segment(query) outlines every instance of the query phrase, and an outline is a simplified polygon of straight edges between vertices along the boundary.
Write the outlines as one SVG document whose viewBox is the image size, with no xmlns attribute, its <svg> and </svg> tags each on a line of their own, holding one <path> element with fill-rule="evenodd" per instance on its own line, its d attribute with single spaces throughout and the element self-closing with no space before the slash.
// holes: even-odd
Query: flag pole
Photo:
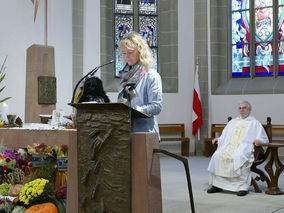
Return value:
<svg viewBox="0 0 284 213">
<path fill-rule="evenodd" d="M 200 128 L 198 128 L 197 137 L 198 143 L 200 140 Z M 200 65 L 199 64 L 199 58 L 200 57 L 196 56 L 196 66 Z"/>
<path fill-rule="evenodd" d="M 199 58 L 200 57 L 196 56 L 195 63 L 195 69 L 194 82 L 193 96 L 192 115 L 192 134 L 194 135 L 195 141 L 195 156 L 197 153 L 197 145 L 201 147 L 200 143 L 198 143 L 200 140 L 200 128 L 202 125 L 202 109 L 201 96 L 199 84 Z"/>
<path fill-rule="evenodd" d="M 48 30 L 47 15 L 48 15 L 47 12 L 47 0 L 45 0 L 45 24 L 44 39 L 44 43 L 46 47 L 48 44 Z"/>
<path fill-rule="evenodd" d="M 197 135 L 197 140 L 199 143 L 200 139 L 200 128 L 198 128 Z M 199 58 L 200 57 L 196 56 L 196 62 L 195 67 L 199 65 Z"/>
</svg>

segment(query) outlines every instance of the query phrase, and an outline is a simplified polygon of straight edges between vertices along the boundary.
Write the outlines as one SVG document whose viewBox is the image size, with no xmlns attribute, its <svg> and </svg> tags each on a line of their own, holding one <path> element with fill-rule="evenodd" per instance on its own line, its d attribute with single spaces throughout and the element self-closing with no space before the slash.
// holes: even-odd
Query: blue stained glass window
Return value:
<svg viewBox="0 0 284 213">
<path fill-rule="evenodd" d="M 249 2 L 251 1 L 247 0 L 246 1 L 240 0 L 233 0 L 232 3 L 232 11 L 242 10 L 241 9 L 243 8 L 243 4 L 245 4 L 247 9 L 249 8 Z"/>
<path fill-rule="evenodd" d="M 284 75 L 284 32 L 283 19 L 284 0 L 278 0 L 278 21 L 273 13 L 274 9 L 272 8 L 276 7 L 275 1 L 271 0 L 254 0 L 254 8 L 250 8 L 250 0 L 231 0 L 232 20 L 231 25 L 232 32 L 231 36 L 232 48 L 232 77 L 240 77 L 251 76 L 252 72 L 256 76 Z M 279 41 L 277 54 L 278 62 L 279 66 L 275 68 L 273 59 L 274 49 L 273 40 L 274 36 L 278 36 Z M 253 13 L 254 19 L 254 31 L 252 35 L 250 35 L 250 17 Z M 276 32 L 274 32 L 273 23 L 278 23 L 278 27 Z M 253 54 L 250 53 L 250 47 L 252 46 L 254 50 Z M 251 69 L 253 64 L 254 70 Z"/>
<path fill-rule="evenodd" d="M 232 48 L 232 73 L 234 77 L 246 77 L 250 76 L 250 59 L 248 50 L 249 49 L 249 45 L 247 44 L 243 45 L 233 45 Z"/>
<path fill-rule="evenodd" d="M 267 42 L 272 40 L 273 36 L 273 12 L 272 8 L 264 8 L 262 9 L 256 9 L 255 12 L 255 23 L 256 21 L 255 30 L 255 36 L 256 42 Z"/>
<path fill-rule="evenodd" d="M 132 31 L 133 31 L 133 16 L 125 15 L 116 15 L 115 18 L 115 45 L 118 45 L 122 37 L 126 34 Z"/>
<path fill-rule="evenodd" d="M 155 62 L 153 68 L 153 69 L 158 70 L 158 49 L 156 48 L 151 48 Z"/>
<path fill-rule="evenodd" d="M 114 0 L 114 48 L 115 70 L 115 77 L 120 77 L 120 73 L 125 65 L 122 55 L 119 50 L 118 45 L 121 39 L 125 34 L 129 33 L 134 30 L 139 32 L 147 42 L 152 51 L 155 60 L 154 69 L 158 69 L 158 34 L 157 30 L 158 20 L 157 16 L 158 8 L 158 0 Z M 134 14 L 137 14 L 138 19 L 137 21 L 138 25 L 134 27 Z M 134 11 L 133 6 L 136 2 L 138 6 L 138 10 Z"/>
<path fill-rule="evenodd" d="M 157 1 L 155 0 L 139 0 L 139 14 L 150 14 L 152 15 L 157 14 Z"/>
<path fill-rule="evenodd" d="M 256 46 L 255 51 L 256 49 L 255 58 L 255 74 L 256 76 L 273 75 L 273 47 L 272 43 L 257 43 Z"/>
<path fill-rule="evenodd" d="M 120 52 L 118 47 L 115 47 L 114 53 L 115 57 L 115 69 L 116 71 L 115 76 L 120 77 L 121 72 L 123 69 L 123 68 L 125 65 L 122 54 Z"/>
<path fill-rule="evenodd" d="M 255 0 L 255 8 L 261 8 L 265 7 L 272 6 L 272 0 Z"/>
<path fill-rule="evenodd" d="M 150 47 L 156 47 L 157 45 L 157 17 L 155 16 L 140 16 L 139 19 L 139 32 L 147 42 Z"/>
<path fill-rule="evenodd" d="M 242 12 L 233 12 L 232 15 L 232 44 L 237 44 L 248 43 L 249 39 L 249 11 L 246 11 Z"/>
<path fill-rule="evenodd" d="M 115 13 L 133 13 L 133 0 L 114 0 Z"/>
<path fill-rule="evenodd" d="M 278 56 L 278 60 L 279 65 L 278 67 L 279 71 L 279 75 L 284 75 L 284 15 L 283 13 L 284 9 L 284 5 L 282 6 L 280 6 L 278 10 L 278 24 L 279 28 L 278 37 L 279 41 Z M 283 0 L 280 0 L 279 3 L 279 4 L 282 3 L 283 5 Z"/>
</svg>

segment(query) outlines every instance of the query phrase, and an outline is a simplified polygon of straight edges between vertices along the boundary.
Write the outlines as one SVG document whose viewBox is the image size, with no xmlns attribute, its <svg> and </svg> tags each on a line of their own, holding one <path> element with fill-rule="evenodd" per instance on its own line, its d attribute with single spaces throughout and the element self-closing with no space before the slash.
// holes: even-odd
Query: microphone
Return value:
<svg viewBox="0 0 284 213">
<path fill-rule="evenodd" d="M 110 60 L 112 61 L 109 61 L 101 65 L 96 67 L 91 71 L 81 78 L 76 85 L 74 89 L 71 101 L 71 105 L 72 104 L 74 103 L 74 99 L 76 92 L 77 88 L 82 81 L 86 78 L 89 77 L 89 78 L 93 76 L 101 67 L 108 65 L 114 62 L 114 60 Z"/>
<path fill-rule="evenodd" d="M 91 77 L 102 67 L 105 66 L 114 62 L 114 60 L 110 60 L 112 61 L 109 61 L 95 68 L 90 72 L 86 75 L 90 75 L 88 76 Z"/>
</svg>

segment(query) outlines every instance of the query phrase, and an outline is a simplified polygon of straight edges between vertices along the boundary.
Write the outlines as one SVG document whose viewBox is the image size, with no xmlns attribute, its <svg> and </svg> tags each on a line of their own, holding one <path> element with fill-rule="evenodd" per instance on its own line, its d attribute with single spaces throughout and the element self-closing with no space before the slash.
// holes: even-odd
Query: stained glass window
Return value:
<svg viewBox="0 0 284 213">
<path fill-rule="evenodd" d="M 142 14 L 149 14 L 156 15 L 157 13 L 157 1 L 155 0 L 139 0 L 139 13 Z"/>
<path fill-rule="evenodd" d="M 284 20 L 284 9 L 283 0 L 279 0 L 279 6 L 280 4 L 278 11 L 278 24 L 279 28 L 278 37 L 279 44 L 278 55 L 278 63 L 279 63 L 278 67 L 279 71 L 279 75 L 284 75 L 284 22 L 283 24 Z"/>
<path fill-rule="evenodd" d="M 150 47 L 157 47 L 157 17 L 141 16 L 139 18 L 139 32 L 147 42 Z"/>
<path fill-rule="evenodd" d="M 158 7 L 158 0 L 114 0 L 114 33 L 115 37 L 114 42 L 114 48 L 115 70 L 115 77 L 118 77 L 124 66 L 124 62 L 118 47 L 120 41 L 124 34 L 128 33 L 134 30 L 140 33 L 147 42 L 153 53 L 155 63 L 153 68 L 157 70 L 158 56 L 158 33 L 157 29 L 158 23 L 157 15 Z M 136 11 L 134 5 L 135 3 L 138 7 Z M 134 20 L 134 17 L 137 17 L 137 20 Z M 137 22 L 137 26 L 133 24 Z"/>
<path fill-rule="evenodd" d="M 115 18 L 115 45 L 118 45 L 122 37 L 126 34 L 132 31 L 133 31 L 133 16 L 125 15 L 116 15 Z"/>
<path fill-rule="evenodd" d="M 231 0 L 231 7 L 232 11 L 231 15 L 232 19 L 231 25 L 232 57 L 232 76 L 234 77 L 267 76 L 280 75 L 284 74 L 284 42 L 283 9 L 284 7 L 283 2 L 284 0 L 272 1 L 274 0 Z M 278 7 L 277 14 L 272 11 Z M 278 26 L 275 33 L 274 24 Z M 278 35 L 277 42 L 274 41 L 277 34 Z M 277 43 L 278 48 L 274 49 Z M 252 28 L 251 23 L 254 23 Z M 278 58 L 278 61 L 273 60 Z"/>
<path fill-rule="evenodd" d="M 133 0 L 114 0 L 115 9 L 115 13 L 133 13 Z"/>
<path fill-rule="evenodd" d="M 249 26 L 249 15 L 250 13 L 248 9 L 244 10 L 241 10 L 243 6 L 243 5 L 242 1 L 234 1 L 234 2 L 233 6 L 234 10 L 232 13 L 232 70 L 233 76 L 250 76 L 250 64 L 249 39 L 250 36 L 249 31 L 250 33 Z"/>
</svg>

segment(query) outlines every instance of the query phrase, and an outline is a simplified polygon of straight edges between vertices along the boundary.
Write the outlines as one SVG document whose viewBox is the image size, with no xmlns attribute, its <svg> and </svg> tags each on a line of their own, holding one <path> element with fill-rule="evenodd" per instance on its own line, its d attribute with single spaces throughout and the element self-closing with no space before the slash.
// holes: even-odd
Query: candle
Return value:
<svg viewBox="0 0 284 213">
<path fill-rule="evenodd" d="M 3 102 L 2 105 L 2 114 L 4 115 L 8 115 L 9 113 L 9 108 L 7 103 L 5 102 Z"/>
</svg>

